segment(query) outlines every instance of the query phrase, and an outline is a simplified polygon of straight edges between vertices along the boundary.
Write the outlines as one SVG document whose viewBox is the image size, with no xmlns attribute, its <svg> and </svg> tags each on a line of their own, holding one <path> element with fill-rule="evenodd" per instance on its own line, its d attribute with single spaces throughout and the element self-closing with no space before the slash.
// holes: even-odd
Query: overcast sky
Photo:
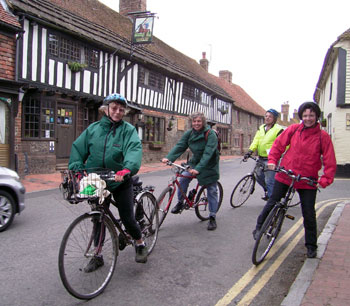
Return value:
<svg viewBox="0 0 350 306">
<path fill-rule="evenodd" d="M 350 28 L 350 0 L 234 0 L 178 0 L 174 1 L 164 0 L 147 0 L 147 10 L 157 14 L 154 26 L 154 35 L 172 47 L 197 61 L 202 57 L 202 52 L 206 51 L 209 62 L 209 72 L 217 76 L 220 70 L 230 70 L 232 74 L 232 81 L 243 88 L 256 102 L 266 109 L 273 107 L 280 112 L 282 103 L 289 101 L 291 112 L 303 102 L 312 99 L 327 50 L 338 36 Z M 115 10 L 119 12 L 119 0 L 99 0 Z"/>
</svg>

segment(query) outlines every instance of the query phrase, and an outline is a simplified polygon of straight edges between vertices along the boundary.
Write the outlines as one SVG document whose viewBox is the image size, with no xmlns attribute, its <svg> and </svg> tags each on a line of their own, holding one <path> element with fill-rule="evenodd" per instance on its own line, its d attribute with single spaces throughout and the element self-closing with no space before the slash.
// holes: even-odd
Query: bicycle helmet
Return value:
<svg viewBox="0 0 350 306">
<path fill-rule="evenodd" d="M 316 102 L 310 101 L 309 102 L 305 102 L 299 106 L 298 113 L 298 117 L 299 115 L 300 120 L 302 120 L 302 115 L 306 109 L 309 109 L 316 113 L 317 120 L 318 120 L 321 114 L 321 112 L 320 108 Z"/>
<path fill-rule="evenodd" d="M 276 110 L 271 108 L 272 109 L 270 109 L 265 112 L 268 112 L 272 114 L 275 118 L 276 120 L 278 118 L 279 114 Z"/>
<path fill-rule="evenodd" d="M 113 93 L 109 95 L 103 100 L 103 105 L 108 105 L 113 102 L 116 102 L 121 104 L 125 107 L 129 106 L 128 105 L 127 100 L 121 95 L 117 93 Z"/>
</svg>

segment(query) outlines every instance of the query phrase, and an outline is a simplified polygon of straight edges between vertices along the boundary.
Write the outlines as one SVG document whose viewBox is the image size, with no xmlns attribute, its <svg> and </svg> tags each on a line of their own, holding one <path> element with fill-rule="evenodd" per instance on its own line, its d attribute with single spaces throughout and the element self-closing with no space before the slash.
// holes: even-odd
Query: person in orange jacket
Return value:
<svg viewBox="0 0 350 306">
<path fill-rule="evenodd" d="M 318 120 L 321 114 L 319 106 L 314 102 L 305 102 L 298 108 L 298 116 L 303 121 L 299 124 L 290 125 L 275 141 L 268 156 L 268 170 L 275 170 L 283 153 L 285 153 L 280 164 L 280 166 L 302 176 L 314 178 L 322 188 L 325 188 L 333 182 L 336 171 L 336 160 L 333 145 L 329 134 L 321 129 Z M 317 228 L 315 206 L 317 187 L 308 185 L 305 181 L 295 182 L 295 188 L 299 194 L 304 221 L 305 237 L 305 245 L 307 249 L 307 257 L 312 258 L 316 257 L 317 253 Z M 275 177 L 275 181 L 273 191 L 271 197 L 268 201 L 258 217 L 256 228 L 253 232 L 254 239 L 255 238 L 268 214 L 273 207 L 286 193 L 291 180 L 286 174 L 278 172 Z M 319 179 L 318 173 L 322 167 L 323 164 L 323 173 Z M 285 152 L 287 146 L 291 147 Z"/>
</svg>

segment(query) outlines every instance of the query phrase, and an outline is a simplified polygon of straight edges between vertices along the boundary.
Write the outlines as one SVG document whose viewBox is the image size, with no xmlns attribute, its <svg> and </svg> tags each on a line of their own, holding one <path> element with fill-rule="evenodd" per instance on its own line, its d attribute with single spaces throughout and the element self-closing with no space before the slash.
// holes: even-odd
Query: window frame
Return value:
<svg viewBox="0 0 350 306">
<path fill-rule="evenodd" d="M 95 69 L 97 70 L 99 67 L 99 62 L 100 52 L 97 48 L 93 48 L 89 45 L 84 44 L 80 41 L 66 35 L 52 31 L 47 31 L 47 53 L 49 57 L 54 59 L 59 60 L 66 62 L 78 62 L 82 64 L 86 64 L 88 68 Z M 65 54 L 61 49 L 64 41 L 67 45 L 71 44 L 69 48 L 67 46 Z M 74 56 L 65 55 L 68 51 L 75 53 Z M 50 42 L 54 40 L 50 37 L 55 37 L 56 44 Z M 54 49 L 51 45 L 55 45 Z M 70 49 L 73 48 L 74 50 Z"/>
<path fill-rule="evenodd" d="M 155 91 L 162 92 L 164 92 L 165 86 L 165 76 L 160 73 L 146 68 L 142 66 L 139 66 L 138 79 L 139 86 L 151 89 Z"/>
<path fill-rule="evenodd" d="M 22 138 L 25 140 L 55 140 L 56 130 L 56 101 L 47 97 L 43 98 L 42 96 L 30 95 L 23 100 L 22 105 Z M 39 110 L 36 112 L 28 113 L 28 107 Z M 28 122 L 28 116 L 37 118 Z M 51 137 L 46 137 L 46 131 L 49 131 Z M 28 106 L 27 103 L 31 103 L 33 102 L 39 105 L 30 105 Z M 29 136 L 27 136 L 27 131 L 29 131 Z"/>
</svg>

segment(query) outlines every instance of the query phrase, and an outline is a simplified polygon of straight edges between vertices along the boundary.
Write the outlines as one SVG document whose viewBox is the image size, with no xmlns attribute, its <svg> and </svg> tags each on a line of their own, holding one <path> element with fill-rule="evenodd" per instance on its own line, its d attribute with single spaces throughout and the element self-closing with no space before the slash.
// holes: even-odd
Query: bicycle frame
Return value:
<svg viewBox="0 0 350 306">
<path fill-rule="evenodd" d="M 168 187 L 172 187 L 172 192 L 167 205 L 166 207 L 167 211 L 173 200 L 177 188 L 179 188 L 180 191 L 189 208 L 190 208 L 194 207 L 195 201 L 195 197 L 191 200 L 188 198 L 186 194 L 181 187 L 179 180 L 179 178 L 183 177 L 184 178 L 194 179 L 197 177 L 193 176 L 190 176 L 184 175 L 178 172 L 176 172 L 174 177 L 172 178 L 171 183 L 168 184 Z M 197 194 L 199 187 L 199 183 L 197 182 L 195 190 Z"/>
</svg>

